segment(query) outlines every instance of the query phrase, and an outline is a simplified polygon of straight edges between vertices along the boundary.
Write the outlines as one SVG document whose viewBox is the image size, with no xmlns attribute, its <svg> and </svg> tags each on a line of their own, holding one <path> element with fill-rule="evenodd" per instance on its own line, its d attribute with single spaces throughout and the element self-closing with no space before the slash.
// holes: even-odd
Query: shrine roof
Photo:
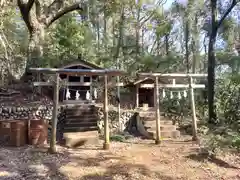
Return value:
<svg viewBox="0 0 240 180">
<path fill-rule="evenodd" d="M 100 70 L 101 69 L 105 69 L 91 62 L 86 61 L 84 60 L 78 59 L 78 60 L 62 64 L 58 68 L 64 69 L 68 69 L 73 67 L 80 66 L 90 69 L 96 69 Z"/>
<path fill-rule="evenodd" d="M 36 72 L 50 74 L 63 74 L 80 75 L 105 75 L 116 76 L 120 76 L 126 73 L 124 72 L 119 70 L 111 69 L 78 69 L 74 69 L 52 68 L 30 68 L 29 70 L 32 72 Z"/>
</svg>

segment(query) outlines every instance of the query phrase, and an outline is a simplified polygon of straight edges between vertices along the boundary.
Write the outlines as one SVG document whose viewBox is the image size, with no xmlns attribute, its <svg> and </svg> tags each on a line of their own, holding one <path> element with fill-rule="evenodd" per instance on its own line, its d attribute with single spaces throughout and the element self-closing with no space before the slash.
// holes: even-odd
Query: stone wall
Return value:
<svg viewBox="0 0 240 180">
<path fill-rule="evenodd" d="M 31 105 L 27 106 L 4 106 L 0 107 L 0 120 L 4 120 L 25 119 L 41 119 L 50 120 L 52 117 L 52 106 L 42 105 L 29 106 Z"/>
<path fill-rule="evenodd" d="M 113 133 L 117 132 L 119 129 L 122 131 L 130 131 L 132 126 L 132 122 L 134 121 L 135 116 L 135 112 L 131 111 L 121 111 L 120 119 L 120 123 L 118 120 L 118 114 L 117 110 L 109 110 L 109 124 L 110 132 Z M 98 114 L 99 118 L 98 125 L 101 135 L 102 134 L 104 130 L 104 116 L 103 109 L 102 107 L 98 107 Z M 120 128 L 119 127 L 120 125 Z"/>
<path fill-rule="evenodd" d="M 11 106 L 0 107 L 0 120 L 5 120 L 24 119 L 42 119 L 47 120 L 51 123 L 52 115 L 52 111 L 53 107 L 50 105 L 36 105 L 34 106 L 23 106 L 19 107 Z M 127 130 L 128 131 L 131 126 L 132 121 L 135 117 L 135 113 L 132 111 L 121 110 L 120 120 L 120 124 L 118 121 L 118 114 L 117 110 L 109 110 L 109 120 L 110 132 L 112 133 L 116 132 L 120 129 L 123 131 Z M 64 108 L 59 108 L 58 120 L 57 129 L 57 139 L 61 140 L 62 136 L 62 130 L 64 126 L 65 120 L 65 113 Z M 97 108 L 98 118 L 98 124 L 99 132 L 103 134 L 104 124 L 104 117 L 103 108 L 101 107 L 95 107 Z M 50 128 L 49 130 L 49 135 L 50 133 Z"/>
</svg>

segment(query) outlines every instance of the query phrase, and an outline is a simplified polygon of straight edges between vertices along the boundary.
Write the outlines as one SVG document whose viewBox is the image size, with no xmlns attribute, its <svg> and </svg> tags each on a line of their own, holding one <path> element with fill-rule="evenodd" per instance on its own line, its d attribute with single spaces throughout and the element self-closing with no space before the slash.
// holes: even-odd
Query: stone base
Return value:
<svg viewBox="0 0 240 180">
<path fill-rule="evenodd" d="M 64 133 L 65 145 L 70 148 L 76 148 L 84 145 L 97 144 L 99 143 L 99 136 L 97 131 L 89 131 L 85 132 L 76 132 L 68 133 Z"/>
<path fill-rule="evenodd" d="M 109 150 L 110 148 L 110 144 L 108 143 L 103 143 L 103 149 L 105 150 Z"/>
<path fill-rule="evenodd" d="M 161 144 L 161 141 L 159 140 L 155 140 L 155 144 L 157 145 Z"/>
<path fill-rule="evenodd" d="M 179 138 L 180 136 L 180 131 L 176 130 L 174 131 L 161 131 L 161 136 L 160 134 L 161 138 Z M 156 134 L 156 132 L 152 131 L 148 133 L 152 134 L 152 135 L 155 140 Z"/>
</svg>

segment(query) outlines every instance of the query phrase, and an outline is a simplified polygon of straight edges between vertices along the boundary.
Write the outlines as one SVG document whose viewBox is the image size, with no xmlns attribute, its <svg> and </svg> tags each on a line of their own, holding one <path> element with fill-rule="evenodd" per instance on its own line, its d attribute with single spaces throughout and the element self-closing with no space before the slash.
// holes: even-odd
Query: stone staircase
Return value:
<svg viewBox="0 0 240 180">
<path fill-rule="evenodd" d="M 139 112 L 137 118 L 137 127 L 139 132 L 145 137 L 149 139 L 155 139 L 156 135 L 156 127 L 155 112 Z M 164 117 L 162 113 L 160 119 L 160 124 L 161 138 L 166 139 L 176 138 L 180 137 L 180 131 L 177 130 L 177 126 L 172 123 L 174 122 L 167 117 Z"/>
<path fill-rule="evenodd" d="M 65 141 L 66 146 L 71 147 L 77 147 L 82 145 L 99 143 L 98 142 L 98 128 L 97 124 L 98 116 L 96 109 L 94 105 L 82 104 L 83 105 L 78 105 L 68 106 L 65 110 L 65 122 L 63 130 L 63 137 Z"/>
</svg>

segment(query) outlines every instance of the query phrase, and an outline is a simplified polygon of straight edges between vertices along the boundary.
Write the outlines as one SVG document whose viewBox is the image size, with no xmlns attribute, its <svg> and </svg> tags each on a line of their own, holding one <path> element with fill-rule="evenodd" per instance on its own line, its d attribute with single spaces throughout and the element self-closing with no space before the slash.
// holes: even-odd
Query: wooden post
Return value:
<svg viewBox="0 0 240 180">
<path fill-rule="evenodd" d="M 140 107 L 139 106 L 139 84 L 137 84 L 136 87 L 136 108 Z"/>
<path fill-rule="evenodd" d="M 40 74 L 41 73 L 37 72 L 37 81 L 40 82 L 41 80 Z M 41 95 L 41 87 L 39 85 L 37 88 L 37 92 Z"/>
<path fill-rule="evenodd" d="M 193 82 L 193 81 L 192 77 L 189 77 L 189 83 L 190 99 L 191 103 L 192 117 L 192 130 L 193 135 L 192 139 L 193 141 L 197 141 L 198 140 L 197 133 L 197 121 L 196 114 L 195 105 L 194 90 L 192 86 Z"/>
<path fill-rule="evenodd" d="M 119 87 L 120 79 L 118 75 L 117 77 L 117 94 L 118 98 L 117 96 L 118 100 L 118 120 L 119 128 L 119 132 L 121 132 L 125 129 L 122 129 L 121 117 L 121 113 L 120 98 L 120 85 Z"/>
<path fill-rule="evenodd" d="M 51 136 L 50 147 L 49 152 L 52 153 L 56 153 L 56 137 L 57 121 L 58 109 L 59 93 L 59 74 L 56 74 L 55 77 L 54 95 L 54 100 L 52 116 L 52 127 Z"/>
<path fill-rule="evenodd" d="M 93 98 L 93 93 L 92 80 L 92 76 L 90 76 L 90 84 L 91 82 L 90 87 L 90 98 L 91 102 L 93 100 L 92 96 Z"/>
<path fill-rule="evenodd" d="M 156 120 L 156 135 L 155 144 L 160 144 L 161 142 L 160 137 L 161 137 L 160 133 L 161 135 L 160 128 L 160 107 L 159 109 L 160 104 L 159 99 L 160 99 L 159 94 L 158 77 L 155 77 L 155 89 L 154 87 L 155 94 L 154 92 L 155 100 L 155 104 Z"/>
<path fill-rule="evenodd" d="M 84 81 L 84 76 L 82 74 L 80 77 L 80 82 L 83 83 Z"/>
<path fill-rule="evenodd" d="M 108 76 L 106 75 L 104 75 L 104 141 L 103 148 L 104 150 L 108 150 L 110 148 L 110 144 L 109 129 L 108 114 Z"/>
<path fill-rule="evenodd" d="M 69 75 L 67 75 L 67 84 L 69 82 Z M 67 85 L 67 91 L 66 92 L 70 91 L 69 90 L 69 86 Z M 68 96 L 67 98 L 65 92 L 64 95 L 66 98 L 66 100 L 68 100 Z"/>
</svg>

